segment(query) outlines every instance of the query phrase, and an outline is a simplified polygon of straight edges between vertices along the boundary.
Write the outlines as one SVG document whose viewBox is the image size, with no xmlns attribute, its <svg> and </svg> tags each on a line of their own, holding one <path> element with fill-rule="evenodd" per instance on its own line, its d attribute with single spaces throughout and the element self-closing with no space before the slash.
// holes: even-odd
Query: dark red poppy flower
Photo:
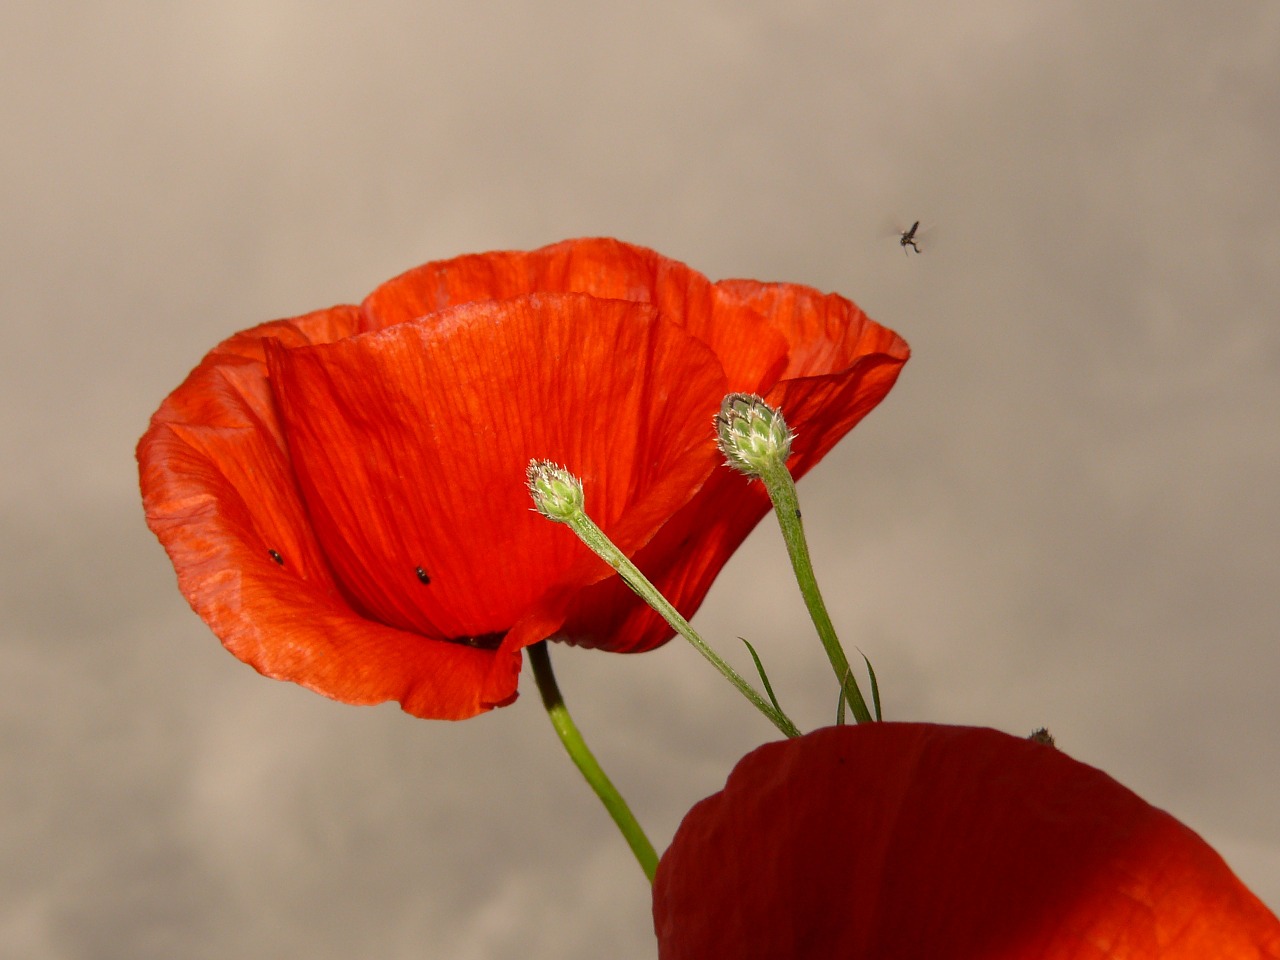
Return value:
<svg viewBox="0 0 1280 960">
<path fill-rule="evenodd" d="M 396 700 L 418 717 L 464 718 L 515 699 L 521 648 L 548 637 L 619 652 L 647 651 L 670 639 L 670 630 L 566 529 L 534 514 L 523 479 L 530 458 L 559 461 L 584 480 L 588 512 L 686 615 L 696 610 L 724 562 L 769 508 L 764 493 L 721 465 L 710 423 L 726 392 L 755 392 L 782 408 L 799 435 L 792 464 L 798 475 L 808 470 L 889 391 L 909 353 L 905 342 L 844 299 L 799 286 L 741 281 L 712 282 L 679 262 L 613 240 L 588 238 L 528 252 L 500 252 L 426 264 L 382 285 L 359 306 L 341 306 L 252 328 L 218 345 L 158 410 L 137 449 L 147 521 L 169 553 L 185 596 L 231 652 L 263 673 L 353 704 Z"/>
<path fill-rule="evenodd" d="M 951 960 L 1190 960 L 1280 957 L 1280 924 L 1197 834 L 1104 774 L 1046 745 L 981 728 L 895 723 L 825 728 L 798 739 L 764 745 L 737 763 L 722 792 L 703 800 L 688 813 L 658 867 L 654 890 L 655 923 L 662 960 L 814 958 L 947 958 Z"/>
</svg>

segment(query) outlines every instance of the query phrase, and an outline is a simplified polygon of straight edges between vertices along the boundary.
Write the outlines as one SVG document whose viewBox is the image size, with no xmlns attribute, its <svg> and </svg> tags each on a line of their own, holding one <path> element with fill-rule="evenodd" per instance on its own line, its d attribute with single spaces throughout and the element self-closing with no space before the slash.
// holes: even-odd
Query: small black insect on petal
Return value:
<svg viewBox="0 0 1280 960">
<path fill-rule="evenodd" d="M 273 549 L 268 550 L 269 555 L 273 561 L 282 566 L 284 565 L 284 559 L 280 553 Z"/>
<path fill-rule="evenodd" d="M 431 578 L 422 566 L 417 566 L 415 569 L 415 573 L 420 582 L 425 585 L 430 584 Z"/>
</svg>

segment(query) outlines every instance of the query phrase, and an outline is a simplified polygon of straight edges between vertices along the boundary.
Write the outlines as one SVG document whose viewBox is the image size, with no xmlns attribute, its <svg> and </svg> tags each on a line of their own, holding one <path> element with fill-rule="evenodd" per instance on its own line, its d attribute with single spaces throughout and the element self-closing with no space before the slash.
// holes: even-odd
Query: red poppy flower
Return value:
<svg viewBox="0 0 1280 960">
<path fill-rule="evenodd" d="M 560 461 L 584 481 L 588 512 L 686 615 L 696 610 L 724 562 L 769 507 L 763 492 L 719 464 L 711 422 L 726 392 L 756 392 L 782 408 L 799 435 L 792 467 L 803 474 L 889 391 L 909 353 L 905 342 L 844 299 L 798 286 L 739 281 L 715 282 L 651 251 L 602 238 L 426 264 L 383 285 L 363 302 L 257 326 L 219 344 L 156 412 L 138 450 L 146 520 L 170 554 L 184 595 L 230 651 L 262 672 L 353 704 L 396 700 L 417 716 L 458 719 L 514 700 L 522 647 L 549 637 L 623 653 L 648 650 L 670 639 L 670 630 L 566 529 L 534 514 L 523 479 L 531 457 Z"/>
<path fill-rule="evenodd" d="M 798 739 L 764 745 L 737 763 L 723 791 L 698 803 L 686 816 L 658 867 L 654 890 L 655 923 L 662 960 L 732 958 L 919 958 L 1037 960 L 1280 958 L 1280 924 L 1199 836 L 1101 772 L 1048 746 L 985 729 L 922 724 L 880 723 L 822 729 Z"/>
</svg>

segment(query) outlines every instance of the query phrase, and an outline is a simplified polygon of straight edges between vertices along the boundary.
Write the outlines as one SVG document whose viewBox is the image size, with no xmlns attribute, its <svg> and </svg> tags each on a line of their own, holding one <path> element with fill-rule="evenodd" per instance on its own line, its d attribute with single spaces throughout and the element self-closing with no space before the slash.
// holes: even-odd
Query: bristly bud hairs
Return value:
<svg viewBox="0 0 1280 960">
<path fill-rule="evenodd" d="M 534 459 L 530 461 L 526 473 L 528 487 L 537 511 L 552 521 L 568 523 L 584 513 L 584 496 L 582 482 L 565 468 L 551 461 Z"/>
<path fill-rule="evenodd" d="M 726 396 L 714 421 L 717 434 L 717 443 L 728 465 L 751 477 L 759 477 L 771 469 L 784 466 L 791 451 L 791 443 L 794 438 L 781 412 L 771 407 L 760 397 L 752 394 L 734 393 Z"/>
</svg>

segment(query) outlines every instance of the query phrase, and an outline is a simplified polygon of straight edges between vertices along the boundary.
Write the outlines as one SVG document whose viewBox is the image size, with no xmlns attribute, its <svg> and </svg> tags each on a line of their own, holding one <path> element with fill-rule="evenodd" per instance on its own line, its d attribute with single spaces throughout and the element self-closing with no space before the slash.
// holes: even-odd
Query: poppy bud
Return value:
<svg viewBox="0 0 1280 960">
<path fill-rule="evenodd" d="M 726 396 L 715 419 L 719 448 L 724 455 L 728 465 L 752 477 L 759 477 L 771 469 L 784 465 L 791 452 L 791 442 L 793 437 L 780 410 L 773 409 L 759 397 L 752 394 L 734 393 Z"/>
<path fill-rule="evenodd" d="M 565 468 L 550 461 L 540 461 L 535 459 L 530 461 L 527 470 L 528 487 L 537 511 L 552 521 L 567 523 L 582 515 L 584 508 L 584 495 L 581 481 Z"/>
</svg>

